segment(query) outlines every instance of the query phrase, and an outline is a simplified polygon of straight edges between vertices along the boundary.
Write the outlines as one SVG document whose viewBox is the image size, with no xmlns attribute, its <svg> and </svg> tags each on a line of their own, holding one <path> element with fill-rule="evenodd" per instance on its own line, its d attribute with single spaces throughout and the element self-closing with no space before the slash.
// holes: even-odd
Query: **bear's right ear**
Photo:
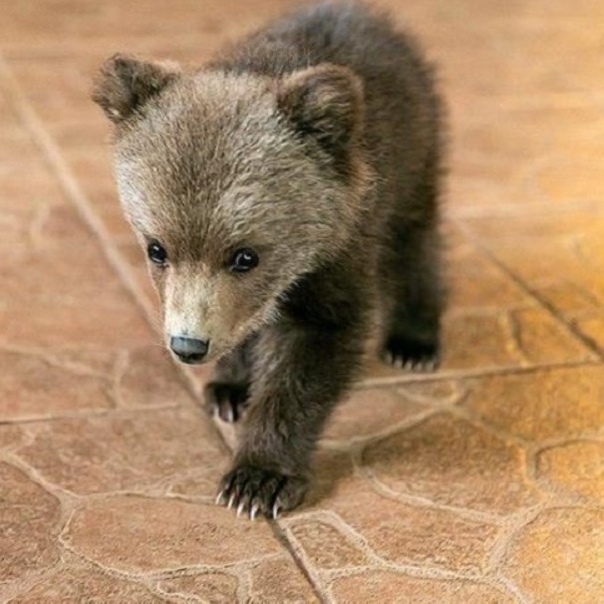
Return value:
<svg viewBox="0 0 604 604">
<path fill-rule="evenodd" d="M 329 152 L 337 156 L 346 153 L 348 147 L 358 134 L 361 128 L 364 109 L 363 87 L 360 79 L 349 68 L 328 64 L 320 64 L 293 73 L 284 77 L 279 83 L 278 94 L 278 104 L 280 109 L 293 124 L 297 131 L 304 135 L 310 135 Z"/>
<path fill-rule="evenodd" d="M 145 104 L 149 99 L 163 90 L 167 84 L 177 78 L 180 73 L 180 68 L 175 63 L 160 63 L 146 62 L 130 57 L 118 54 L 107 60 L 102 67 L 93 91 L 92 98 L 103 110 L 109 119 L 116 124 L 124 120 Z"/>
</svg>

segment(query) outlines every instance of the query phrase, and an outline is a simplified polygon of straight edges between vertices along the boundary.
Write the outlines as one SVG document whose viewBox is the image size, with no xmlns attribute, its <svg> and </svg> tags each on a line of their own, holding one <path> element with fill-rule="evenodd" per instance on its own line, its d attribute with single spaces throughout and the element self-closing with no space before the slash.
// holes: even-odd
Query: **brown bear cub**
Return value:
<svg viewBox="0 0 604 604">
<path fill-rule="evenodd" d="M 329 4 L 309 7 L 254 34 L 200 69 L 188 72 L 171 63 L 145 62 L 119 54 L 105 62 L 93 97 L 115 126 L 115 171 L 120 197 L 128 218 L 148 256 L 151 274 L 162 302 L 167 346 L 185 364 L 217 360 L 215 376 L 205 390 L 209 407 L 227 421 L 241 420 L 240 439 L 232 467 L 220 485 L 218 500 L 254 517 L 259 513 L 272 516 L 299 505 L 307 488 L 312 452 L 330 413 L 352 384 L 362 358 L 374 307 L 381 314 L 383 359 L 399 368 L 434 369 L 438 359 L 439 327 L 443 298 L 439 269 L 438 196 L 441 171 L 441 112 L 430 69 L 409 37 L 395 31 L 388 19 L 361 5 Z"/>
</svg>

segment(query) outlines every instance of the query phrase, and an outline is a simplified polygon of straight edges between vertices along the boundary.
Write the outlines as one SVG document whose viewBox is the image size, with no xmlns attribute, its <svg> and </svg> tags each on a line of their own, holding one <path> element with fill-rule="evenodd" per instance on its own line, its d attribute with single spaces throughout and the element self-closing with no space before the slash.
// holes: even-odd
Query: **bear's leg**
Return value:
<svg viewBox="0 0 604 604">
<path fill-rule="evenodd" d="M 356 328 L 290 325 L 267 327 L 262 331 L 254 348 L 254 372 L 250 395 L 250 403 L 243 421 L 239 446 L 236 452 L 232 469 L 222 480 L 217 501 L 237 509 L 238 514 L 246 513 L 253 519 L 258 513 L 275 518 L 279 512 L 295 508 L 302 500 L 308 485 L 311 457 L 315 444 L 332 409 L 350 384 L 362 356 L 362 338 Z"/>
<path fill-rule="evenodd" d="M 384 331 L 381 354 L 384 361 L 397 367 L 421 371 L 433 370 L 438 366 L 440 321 L 445 298 L 440 265 L 441 242 L 436 219 L 436 195 L 433 187 L 429 181 L 418 188 L 414 203 L 426 212 L 426 219 L 411 223 L 403 221 L 393 225 L 383 260 L 384 320 Z"/>
<path fill-rule="evenodd" d="M 223 421 L 234 422 L 240 419 L 248 404 L 250 384 L 251 366 L 251 357 L 255 336 L 247 340 L 230 353 L 218 361 L 211 381 L 205 386 L 204 395 L 208 412 L 212 415 L 218 415 Z"/>
</svg>

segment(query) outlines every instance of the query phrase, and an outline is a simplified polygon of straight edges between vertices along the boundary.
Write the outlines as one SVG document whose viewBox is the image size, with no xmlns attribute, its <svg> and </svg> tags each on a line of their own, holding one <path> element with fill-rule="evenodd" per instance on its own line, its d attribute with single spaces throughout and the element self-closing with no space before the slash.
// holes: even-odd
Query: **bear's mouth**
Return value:
<svg viewBox="0 0 604 604">
<path fill-rule="evenodd" d="M 201 364 L 207 361 L 206 355 L 194 354 L 181 355 L 175 354 L 176 358 L 182 363 L 192 365 L 197 364 Z"/>
</svg>

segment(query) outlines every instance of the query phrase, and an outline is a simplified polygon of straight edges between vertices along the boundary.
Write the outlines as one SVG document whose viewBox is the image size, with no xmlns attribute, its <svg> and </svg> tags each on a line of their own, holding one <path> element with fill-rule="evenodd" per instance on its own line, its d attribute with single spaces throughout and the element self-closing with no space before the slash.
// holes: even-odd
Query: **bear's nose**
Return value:
<svg viewBox="0 0 604 604">
<path fill-rule="evenodd" d="M 178 337 L 171 337 L 170 342 L 170 348 L 183 363 L 191 364 L 200 363 L 207 354 L 209 347 L 209 340 L 205 340 L 180 336 Z"/>
</svg>

